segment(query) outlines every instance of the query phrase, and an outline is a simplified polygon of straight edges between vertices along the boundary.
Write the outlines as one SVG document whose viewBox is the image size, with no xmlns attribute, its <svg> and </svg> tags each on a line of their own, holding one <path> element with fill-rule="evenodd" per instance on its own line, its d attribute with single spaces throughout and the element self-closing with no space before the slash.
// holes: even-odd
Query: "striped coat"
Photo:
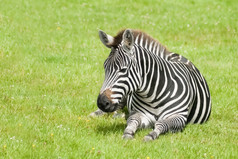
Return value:
<svg viewBox="0 0 238 159">
<path fill-rule="evenodd" d="M 203 123 L 208 120 L 211 110 L 211 100 L 208 86 L 204 78 L 196 67 L 191 62 L 181 55 L 168 51 L 165 47 L 145 33 L 135 30 L 126 29 L 120 32 L 114 37 L 108 35 L 102 31 L 99 31 L 99 37 L 104 45 L 111 49 L 111 53 L 104 63 L 105 73 L 105 79 L 97 101 L 98 107 L 105 112 L 113 112 L 127 105 L 129 116 L 127 120 L 127 126 L 124 132 L 123 138 L 128 139 L 133 138 L 135 132 L 139 128 L 153 127 L 154 129 L 151 133 L 145 136 L 145 141 L 149 141 L 155 139 L 161 134 L 170 131 L 174 132 L 183 130 L 187 123 Z"/>
</svg>

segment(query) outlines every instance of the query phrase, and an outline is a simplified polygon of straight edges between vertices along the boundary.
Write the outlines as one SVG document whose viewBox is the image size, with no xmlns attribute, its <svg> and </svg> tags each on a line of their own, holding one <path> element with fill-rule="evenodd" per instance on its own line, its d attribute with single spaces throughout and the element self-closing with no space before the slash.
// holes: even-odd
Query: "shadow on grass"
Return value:
<svg viewBox="0 0 238 159">
<path fill-rule="evenodd" d="M 115 124 L 103 125 L 102 124 L 97 126 L 96 130 L 97 132 L 102 134 L 105 135 L 111 134 L 120 133 L 122 134 L 126 126 L 126 124 L 124 123 L 113 123 Z"/>
</svg>

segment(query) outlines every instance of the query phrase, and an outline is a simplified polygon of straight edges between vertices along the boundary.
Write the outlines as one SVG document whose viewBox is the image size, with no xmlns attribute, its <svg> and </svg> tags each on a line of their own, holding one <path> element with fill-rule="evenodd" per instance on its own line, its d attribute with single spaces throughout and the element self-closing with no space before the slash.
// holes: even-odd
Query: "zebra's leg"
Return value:
<svg viewBox="0 0 238 159">
<path fill-rule="evenodd" d="M 135 133 L 138 128 L 143 128 L 150 127 L 151 125 L 151 123 L 142 113 L 138 112 L 134 112 L 130 114 L 128 119 L 127 120 L 127 126 L 125 130 L 124 129 L 123 139 L 133 139 Z"/>
<path fill-rule="evenodd" d="M 173 132 L 182 131 L 184 129 L 186 122 L 187 118 L 182 115 L 177 114 L 163 120 L 159 120 L 155 122 L 154 130 L 150 132 L 147 136 L 144 137 L 144 141 L 148 141 L 155 140 L 161 134 L 167 133 L 169 131 Z"/>
</svg>

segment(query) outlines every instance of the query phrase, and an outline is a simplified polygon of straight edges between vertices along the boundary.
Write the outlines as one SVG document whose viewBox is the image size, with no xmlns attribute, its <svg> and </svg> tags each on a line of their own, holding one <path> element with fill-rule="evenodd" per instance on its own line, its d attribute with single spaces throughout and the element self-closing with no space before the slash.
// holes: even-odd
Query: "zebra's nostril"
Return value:
<svg viewBox="0 0 238 159">
<path fill-rule="evenodd" d="M 107 97 L 108 96 L 103 95 L 99 95 L 98 97 L 97 104 L 100 109 L 104 111 L 106 111 L 106 109 L 109 109 L 111 104 L 111 103 Z"/>
</svg>

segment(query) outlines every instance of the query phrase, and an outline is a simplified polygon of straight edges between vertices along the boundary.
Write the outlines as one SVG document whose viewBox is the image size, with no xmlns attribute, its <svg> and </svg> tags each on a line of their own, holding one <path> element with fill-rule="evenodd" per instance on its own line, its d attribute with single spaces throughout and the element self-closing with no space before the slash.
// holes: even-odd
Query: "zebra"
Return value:
<svg viewBox="0 0 238 159">
<path fill-rule="evenodd" d="M 162 134 L 169 132 L 175 132 L 182 131 L 188 123 L 195 124 L 195 123 L 202 124 L 208 120 L 211 112 L 211 95 L 206 81 L 194 64 L 184 57 L 176 53 L 168 51 L 168 49 L 156 40 L 144 32 L 138 30 L 124 29 L 119 32 L 116 36 L 112 37 L 99 29 L 99 35 L 101 42 L 107 47 L 111 49 L 109 56 L 104 62 L 105 78 L 97 99 L 98 110 L 94 114 L 99 115 L 108 112 L 114 112 L 127 106 L 129 114 L 127 121 L 126 127 L 123 134 L 123 139 L 133 139 L 137 129 L 152 128 L 152 131 L 144 137 L 144 141 L 149 141 L 154 140 Z"/>
</svg>

